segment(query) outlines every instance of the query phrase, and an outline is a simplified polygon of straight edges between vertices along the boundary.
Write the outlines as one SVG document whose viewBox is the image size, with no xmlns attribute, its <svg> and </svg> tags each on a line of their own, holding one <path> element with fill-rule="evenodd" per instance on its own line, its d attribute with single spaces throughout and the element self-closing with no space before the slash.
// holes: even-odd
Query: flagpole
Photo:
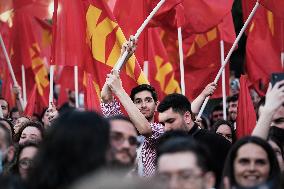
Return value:
<svg viewBox="0 0 284 189">
<path fill-rule="evenodd" d="M 225 70 L 223 70 L 222 73 L 222 92 L 223 108 L 223 119 L 226 120 L 227 120 L 226 107 L 227 107 L 226 102 L 226 91 Z M 221 65 L 225 64 L 224 63 L 224 42 L 222 39 L 220 42 L 221 58 Z"/>
<path fill-rule="evenodd" d="M 78 67 L 76 64 L 74 67 L 74 76 L 75 80 L 74 78 L 75 86 L 75 107 L 78 108 L 79 108 L 79 98 L 78 83 Z"/>
<path fill-rule="evenodd" d="M 134 34 L 134 39 L 137 40 L 142 32 L 145 28 L 152 18 L 163 4 L 164 4 L 165 0 L 161 0 L 152 11 L 145 20 L 137 31 L 135 35 Z M 122 56 L 115 65 L 113 69 L 114 70 L 119 71 L 125 62 L 126 58 L 127 57 L 129 52 L 127 51 L 125 51 Z"/>
<path fill-rule="evenodd" d="M 8 55 L 3 39 L 1 33 L 0 34 L 0 42 L 2 49 L 3 52 L 8 66 L 8 68 L 10 72 L 13 82 L 14 86 L 18 86 L 18 85 L 13 69 Z M 22 98 L 18 99 L 20 100 L 21 109 L 24 110 L 23 100 Z"/>
<path fill-rule="evenodd" d="M 225 60 L 224 63 L 219 70 L 217 75 L 214 80 L 214 83 L 217 83 L 221 75 L 221 74 L 229 60 L 238 43 L 240 39 L 247 27 L 254 15 L 259 6 L 260 5 L 258 1 L 257 1 L 253 9 L 245 23 L 237 37 L 232 46 L 228 54 L 227 55 Z M 200 119 L 203 112 L 208 102 L 210 97 L 208 96 L 203 103 L 201 108 L 197 116 L 198 119 Z"/>
<path fill-rule="evenodd" d="M 52 107 L 53 99 L 53 93 L 54 79 L 54 73 L 55 65 L 51 65 L 50 68 L 50 85 L 49 100 L 49 108 Z"/>
<path fill-rule="evenodd" d="M 22 88 L 23 96 L 24 110 L 27 104 L 27 99 L 26 84 L 25 69 L 24 65 L 21 65 L 22 77 Z"/>
<path fill-rule="evenodd" d="M 144 61 L 143 68 L 144 75 L 145 75 L 148 80 L 149 74 L 149 61 Z"/>
<path fill-rule="evenodd" d="M 183 52 L 182 39 L 183 41 L 182 36 L 182 31 L 181 27 L 178 27 L 178 37 L 179 51 L 180 67 L 180 73 L 181 87 L 181 91 L 184 96 L 185 94 L 185 87 L 184 72 L 184 61 Z"/>
</svg>

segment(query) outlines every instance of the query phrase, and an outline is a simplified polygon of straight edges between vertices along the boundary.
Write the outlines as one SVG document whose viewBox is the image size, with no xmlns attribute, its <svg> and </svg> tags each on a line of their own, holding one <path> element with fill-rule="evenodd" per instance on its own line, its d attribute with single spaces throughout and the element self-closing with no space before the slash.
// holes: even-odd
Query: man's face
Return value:
<svg viewBox="0 0 284 189">
<path fill-rule="evenodd" d="M 164 124 L 165 131 L 176 130 L 180 130 L 178 129 L 185 130 L 189 130 L 188 128 L 191 121 L 190 113 L 187 112 L 183 115 L 179 114 L 181 113 L 174 112 L 172 108 L 169 109 L 163 112 L 160 112 L 158 117 L 159 121 L 163 126 Z"/>
<path fill-rule="evenodd" d="M 2 109 L 2 111 L 4 118 L 8 118 L 9 112 L 8 108 L 8 104 L 7 101 L 6 101 L 2 99 L 0 99 L 0 105 Z"/>
<path fill-rule="evenodd" d="M 111 143 L 112 161 L 120 165 L 131 166 L 133 166 L 135 161 L 136 156 L 137 138 L 137 133 L 133 126 L 134 125 L 129 122 L 124 120 L 113 120 L 109 123 L 111 124 L 111 129 L 110 133 L 111 139 Z"/>
<path fill-rule="evenodd" d="M 176 153 L 171 153 L 162 155 L 158 160 L 158 177 L 161 182 L 165 184 L 167 189 L 205 189 L 214 187 L 214 183 L 210 182 L 207 173 L 204 173 L 201 168 L 197 164 L 197 160 L 196 155 L 191 152 L 180 152 Z"/>
<path fill-rule="evenodd" d="M 280 128 L 284 129 L 284 106 L 281 106 L 275 113 L 273 116 L 273 121 L 272 125 Z"/>
<path fill-rule="evenodd" d="M 229 102 L 228 107 L 229 116 L 231 121 L 236 121 L 237 114 L 238 102 L 239 101 L 234 101 L 236 102 Z"/>
<path fill-rule="evenodd" d="M 223 111 L 221 110 L 215 110 L 217 111 L 213 111 L 212 114 L 212 120 L 214 124 L 217 120 L 224 119 L 223 116 Z"/>
<path fill-rule="evenodd" d="M 268 179 L 270 170 L 270 166 L 267 153 L 259 146 L 255 144 L 251 143 L 247 144 L 246 144 L 239 148 L 237 155 L 234 161 L 234 176 L 237 183 L 239 185 L 243 187 L 253 187 L 260 184 L 264 182 Z"/>
<path fill-rule="evenodd" d="M 154 113 L 156 108 L 157 102 L 156 104 L 152 96 L 151 92 L 144 90 L 146 91 L 142 91 L 136 94 L 135 93 L 134 99 L 134 103 L 140 111 L 145 117 L 148 121 L 153 121 L 154 117 Z"/>
<path fill-rule="evenodd" d="M 5 132 L 1 127 L 0 130 L 0 149 L 2 157 L 2 162 L 5 162 L 7 159 L 7 154 L 8 146 L 5 139 Z"/>
</svg>

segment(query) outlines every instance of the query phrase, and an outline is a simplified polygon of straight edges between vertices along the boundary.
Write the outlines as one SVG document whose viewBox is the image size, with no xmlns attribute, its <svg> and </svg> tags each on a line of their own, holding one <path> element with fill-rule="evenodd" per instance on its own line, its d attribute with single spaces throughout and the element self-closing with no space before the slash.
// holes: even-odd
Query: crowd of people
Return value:
<svg viewBox="0 0 284 189">
<path fill-rule="evenodd" d="M 238 104 L 238 94 L 228 97 L 227 101 L 228 105 L 226 113 L 229 119 L 224 121 L 224 114 L 222 106 L 218 105 L 212 109 L 208 122 L 203 116 L 200 120 L 196 117 L 205 98 L 213 94 L 216 87 L 216 83 L 209 83 L 199 96 L 192 103 L 184 95 L 175 93 L 167 95 L 162 99 L 158 99 L 157 92 L 151 85 L 145 84 L 139 85 L 133 88 L 129 96 L 123 88 L 123 84 L 118 71 L 112 71 L 107 77 L 101 93 L 101 113 L 72 109 L 68 104 L 60 110 L 53 104 L 43 112 L 41 116 L 28 117 L 15 108 L 10 108 L 8 102 L 0 97 L 0 103 L 3 115 L 0 121 L 0 188 L 11 189 L 102 189 L 119 188 L 138 189 L 142 188 L 155 189 L 163 188 L 174 189 L 205 189 L 260 188 L 277 189 L 283 188 L 284 154 L 284 80 L 269 87 L 265 97 L 261 99 L 256 107 L 258 118 L 255 128 L 251 135 L 241 138 L 236 138 L 236 123 Z M 129 41 L 123 48 L 131 54 L 135 49 L 135 43 Z M 122 109 L 122 105 L 126 113 Z"/>
</svg>

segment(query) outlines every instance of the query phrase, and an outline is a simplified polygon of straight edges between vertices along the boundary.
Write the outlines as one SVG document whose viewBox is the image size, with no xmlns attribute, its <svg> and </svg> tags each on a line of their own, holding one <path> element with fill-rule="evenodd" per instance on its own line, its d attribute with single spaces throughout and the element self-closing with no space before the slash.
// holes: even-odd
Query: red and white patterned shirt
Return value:
<svg viewBox="0 0 284 189">
<path fill-rule="evenodd" d="M 164 129 L 162 125 L 159 123 L 150 123 L 150 126 L 152 130 L 152 135 L 149 137 L 145 137 L 144 141 L 142 145 L 141 155 L 142 165 L 143 169 L 142 174 L 143 177 L 150 177 L 154 175 L 155 173 L 156 167 L 155 163 L 156 157 L 156 143 L 158 138 L 164 133 Z M 122 113 L 120 106 L 121 107 L 120 103 L 114 98 L 113 102 L 107 103 L 101 103 L 101 107 L 103 115 L 106 117 L 117 115 L 121 115 Z"/>
</svg>

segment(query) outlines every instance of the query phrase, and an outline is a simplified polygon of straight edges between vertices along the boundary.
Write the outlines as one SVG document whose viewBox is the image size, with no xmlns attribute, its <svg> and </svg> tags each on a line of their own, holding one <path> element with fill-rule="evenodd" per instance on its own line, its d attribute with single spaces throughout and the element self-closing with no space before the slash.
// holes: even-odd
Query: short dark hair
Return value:
<svg viewBox="0 0 284 189">
<path fill-rule="evenodd" d="M 108 117 L 107 118 L 108 121 L 117 120 L 123 120 L 131 123 L 132 125 L 133 123 L 130 119 L 129 117 L 119 114 L 120 115 L 115 115 Z"/>
<path fill-rule="evenodd" d="M 4 140 L 7 146 L 7 147 L 13 145 L 13 142 L 12 137 L 8 128 L 6 128 L 1 122 L 0 125 L 0 130 L 1 128 L 4 132 Z"/>
<path fill-rule="evenodd" d="M 171 108 L 173 109 L 173 111 L 178 113 L 183 114 L 188 111 L 192 114 L 191 108 L 191 104 L 187 98 L 187 97 L 181 94 L 176 93 L 172 93 L 172 94 L 167 95 L 159 104 L 157 108 L 158 112 L 163 112 Z"/>
<path fill-rule="evenodd" d="M 10 132 L 12 137 L 14 136 L 15 132 L 14 133 L 14 128 L 13 123 L 9 120 L 4 118 L 0 118 L 0 122 L 3 121 L 7 123 L 8 123 L 9 127 L 10 127 L 10 131 L 8 132 Z"/>
<path fill-rule="evenodd" d="M 106 153 L 110 146 L 109 129 L 110 127 L 108 121 L 97 113 L 93 112 L 88 112 L 72 111 L 61 115 L 54 121 L 52 127 L 47 128 L 45 139 L 41 144 L 34 166 L 27 178 L 28 188 L 33 189 L 43 188 L 47 189 L 60 188 L 66 188 L 75 181 L 80 178 L 101 168 L 106 165 Z"/>
<path fill-rule="evenodd" d="M 156 91 L 155 88 L 148 84 L 142 84 L 140 85 L 139 85 L 135 87 L 131 90 L 130 98 L 131 98 L 133 102 L 134 100 L 134 98 L 137 93 L 144 91 L 149 91 L 151 94 L 154 101 L 155 102 L 159 101 L 158 100 L 158 96 Z"/>
<path fill-rule="evenodd" d="M 237 94 L 227 97 L 227 103 L 231 102 L 235 102 L 238 101 L 239 94 Z"/>
<path fill-rule="evenodd" d="M 234 186 L 238 186 L 235 179 L 234 172 L 234 162 L 237 156 L 238 151 L 243 145 L 251 143 L 255 144 L 261 147 L 266 153 L 268 157 L 270 166 L 270 170 L 269 175 L 267 181 L 272 181 L 277 185 L 275 186 L 279 186 L 280 180 L 280 170 L 277 159 L 273 150 L 271 146 L 264 140 L 258 137 L 253 136 L 249 136 L 240 139 L 232 146 L 226 160 L 223 172 L 223 178 L 228 177 L 232 187 Z"/>
<path fill-rule="evenodd" d="M 212 113 L 215 111 L 223 111 L 223 106 L 219 105 L 215 105 L 217 106 L 214 106 L 211 112 Z"/>
<path fill-rule="evenodd" d="M 134 124 L 130 119 L 129 117 L 119 114 L 120 115 L 116 115 L 108 117 L 107 116 L 107 120 L 110 122 L 116 120 L 122 120 L 128 122 L 132 124 L 137 133 L 137 135 L 139 135 L 139 131 L 137 129 L 134 125 Z"/>
<path fill-rule="evenodd" d="M 161 156 L 165 154 L 169 154 L 187 152 L 192 152 L 196 157 L 197 164 L 204 172 L 211 171 L 212 171 L 212 164 L 208 149 L 204 146 L 198 143 L 191 137 L 190 137 L 186 132 L 178 130 L 180 131 L 169 131 L 160 137 L 159 142 L 157 150 L 157 157 L 156 162 L 158 162 L 158 160 Z"/>
<path fill-rule="evenodd" d="M 9 112 L 9 103 L 5 98 L 1 97 L 0 96 L 0 100 L 2 100 L 6 101 L 7 105 L 7 108 Z"/>
</svg>

